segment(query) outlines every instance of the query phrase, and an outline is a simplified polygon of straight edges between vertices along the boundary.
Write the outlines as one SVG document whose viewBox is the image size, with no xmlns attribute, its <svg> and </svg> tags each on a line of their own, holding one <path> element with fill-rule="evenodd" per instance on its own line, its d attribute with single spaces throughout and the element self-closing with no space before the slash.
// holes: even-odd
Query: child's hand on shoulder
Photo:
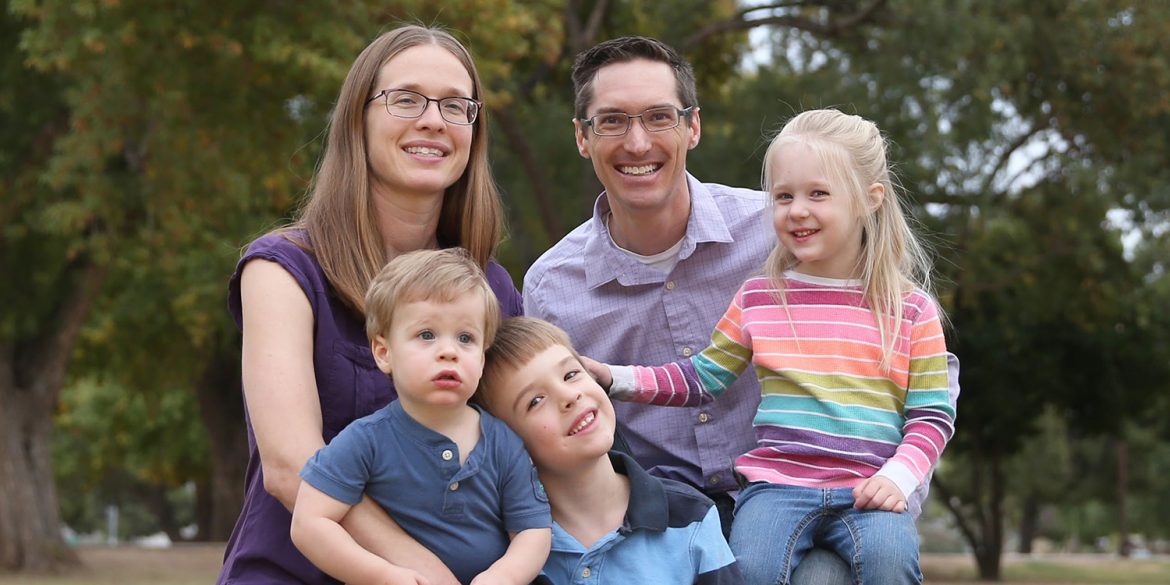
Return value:
<svg viewBox="0 0 1170 585">
<path fill-rule="evenodd" d="M 854 509 L 862 510 L 877 509 L 900 513 L 906 511 L 906 497 L 892 480 L 880 476 L 876 476 L 866 479 L 855 487 L 851 493 L 855 499 Z"/>
<path fill-rule="evenodd" d="M 612 375 L 608 366 L 591 358 L 581 355 L 581 360 L 582 364 L 585 368 L 594 378 L 602 388 L 608 392 L 613 383 Z"/>
</svg>

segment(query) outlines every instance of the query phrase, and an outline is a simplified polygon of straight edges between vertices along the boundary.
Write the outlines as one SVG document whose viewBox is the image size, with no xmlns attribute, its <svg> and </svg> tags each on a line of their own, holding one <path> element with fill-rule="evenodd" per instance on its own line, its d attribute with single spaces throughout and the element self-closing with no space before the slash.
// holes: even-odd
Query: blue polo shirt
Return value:
<svg viewBox="0 0 1170 585">
<path fill-rule="evenodd" d="M 508 533 L 551 526 L 551 518 L 547 499 L 537 479 L 536 471 L 520 439 L 503 423 L 479 408 L 481 437 L 461 467 L 456 443 L 417 422 L 395 401 L 372 414 L 351 423 L 309 460 L 300 475 L 306 482 L 338 501 L 353 505 L 359 502 L 364 492 L 385 509 L 404 530 L 440 558 L 462 583 L 467 583 L 505 554 L 510 541 Z"/>
<path fill-rule="evenodd" d="M 743 583 L 736 561 L 722 533 L 718 512 L 711 501 L 692 487 L 676 481 L 652 477 L 627 455 L 614 451 L 609 455 L 615 470 L 627 476 L 630 483 L 630 499 L 623 525 L 600 539 L 587 549 L 554 521 L 551 553 L 536 584 L 565 585 L 569 584 L 610 585 L 624 584 L 655 585 L 715 584 L 722 585 Z"/>
</svg>

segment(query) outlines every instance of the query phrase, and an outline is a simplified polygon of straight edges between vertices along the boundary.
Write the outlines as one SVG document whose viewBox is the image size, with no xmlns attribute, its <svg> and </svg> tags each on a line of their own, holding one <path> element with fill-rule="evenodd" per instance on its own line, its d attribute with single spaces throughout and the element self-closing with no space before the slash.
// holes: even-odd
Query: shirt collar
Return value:
<svg viewBox="0 0 1170 585">
<path fill-rule="evenodd" d="M 664 275 L 620 250 L 612 241 L 605 220 L 611 209 L 606 192 L 602 192 L 597 199 L 584 248 L 585 259 L 586 283 L 590 290 L 616 279 L 624 286 L 658 283 L 664 281 Z M 734 241 L 723 215 L 709 190 L 691 174 L 686 174 L 691 207 L 682 247 L 679 251 L 679 261 L 684 260 L 693 254 L 699 244 L 709 242 L 726 243 Z"/>
<path fill-rule="evenodd" d="M 649 474 L 627 454 L 611 450 L 609 457 L 616 472 L 627 476 L 630 484 L 630 497 L 624 522 L 619 532 L 626 534 L 638 530 L 665 531 L 668 526 L 668 509 L 665 491 L 660 481 Z"/>
</svg>

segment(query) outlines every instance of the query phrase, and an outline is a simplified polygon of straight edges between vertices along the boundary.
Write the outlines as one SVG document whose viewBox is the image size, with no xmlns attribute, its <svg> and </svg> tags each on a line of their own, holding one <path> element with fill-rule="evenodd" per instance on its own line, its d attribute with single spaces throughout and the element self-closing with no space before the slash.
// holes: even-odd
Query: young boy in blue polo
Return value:
<svg viewBox="0 0 1170 585">
<path fill-rule="evenodd" d="M 537 583 L 565 584 L 585 581 L 599 585 L 637 583 L 641 585 L 736 584 L 743 583 L 736 562 L 722 534 L 718 512 L 710 500 L 686 484 L 650 476 L 630 457 L 612 450 L 616 418 L 610 399 L 585 369 L 565 332 L 540 319 L 517 317 L 505 321 L 489 349 L 478 401 L 521 436 L 537 469 L 553 513 L 552 549 Z"/>
<path fill-rule="evenodd" d="M 491 345 L 499 320 L 497 301 L 478 266 L 461 249 L 416 251 L 395 258 L 374 278 L 366 297 L 367 332 L 377 366 L 392 377 L 399 398 L 371 415 L 354 421 L 307 462 L 293 511 L 292 540 L 307 558 L 328 574 L 347 583 L 418 583 L 419 574 L 392 564 L 360 547 L 338 523 L 365 493 L 382 506 L 403 529 L 442 560 L 461 583 L 526 585 L 536 578 L 549 552 L 551 514 L 522 441 L 499 420 L 469 402 L 482 376 L 485 349 Z"/>
</svg>

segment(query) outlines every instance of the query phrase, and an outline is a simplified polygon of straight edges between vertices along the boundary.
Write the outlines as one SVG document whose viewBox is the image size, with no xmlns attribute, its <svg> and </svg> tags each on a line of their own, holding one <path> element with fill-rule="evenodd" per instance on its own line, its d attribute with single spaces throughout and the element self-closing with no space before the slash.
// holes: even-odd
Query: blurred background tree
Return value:
<svg viewBox="0 0 1170 585">
<path fill-rule="evenodd" d="M 573 144 L 570 66 L 576 52 L 624 33 L 656 36 L 684 50 L 699 74 L 703 143 L 689 155 L 689 170 L 702 180 L 756 187 L 765 141 L 791 114 L 826 105 L 872 118 L 886 131 L 914 212 L 938 248 L 940 299 L 952 318 L 949 343 L 964 365 L 958 431 L 934 486 L 978 560 L 981 577 L 995 580 L 1007 532 L 1084 541 L 1102 533 L 1159 535 L 1167 525 L 1156 495 L 1166 489 L 1170 306 L 1170 220 L 1170 64 L 1157 47 L 1170 31 L 1170 4 L 1140 2 L 835 0 L 788 2 L 597 0 L 494 0 L 205 3 L 114 0 L 62 3 L 6 0 L 0 18 L 0 268 L 8 283 L 0 297 L 0 568 L 36 570 L 74 562 L 60 535 L 61 514 L 78 529 L 93 524 L 95 509 L 117 502 L 142 504 L 143 526 L 176 534 L 180 522 L 194 521 L 202 539 L 226 539 L 239 508 L 246 449 L 239 371 L 239 335 L 224 309 L 225 285 L 242 245 L 291 216 L 312 177 L 332 101 L 352 59 L 373 36 L 403 20 L 446 25 L 469 44 L 486 83 L 493 163 L 510 209 L 511 237 L 499 254 L 518 282 L 530 262 L 588 215 L 600 186 Z M 194 501 L 176 502 L 177 486 L 196 485 Z"/>
</svg>

